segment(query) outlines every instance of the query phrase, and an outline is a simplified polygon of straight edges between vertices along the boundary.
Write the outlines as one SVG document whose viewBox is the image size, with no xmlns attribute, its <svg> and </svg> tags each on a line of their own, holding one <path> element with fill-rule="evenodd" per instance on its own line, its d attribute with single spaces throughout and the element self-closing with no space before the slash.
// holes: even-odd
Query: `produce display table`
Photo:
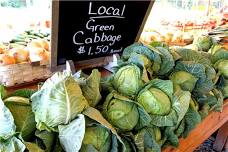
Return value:
<svg viewBox="0 0 228 152">
<path fill-rule="evenodd" d="M 162 150 L 164 152 L 191 152 L 195 149 L 204 141 L 208 138 L 217 130 L 226 123 L 228 122 L 228 99 L 224 101 L 223 111 L 221 113 L 219 112 L 212 112 L 199 124 L 197 126 L 194 130 L 193 129 L 186 139 L 180 139 L 179 147 L 177 148 L 172 147 L 168 147 Z M 8 89 L 9 92 L 13 91 L 17 89 L 21 89 L 25 88 L 32 89 L 37 89 L 37 84 L 33 84 L 31 85 L 21 86 L 14 88 L 8 88 Z M 101 72 L 103 77 L 108 75 L 111 73 L 105 70 L 101 70 L 103 71 Z"/>
</svg>

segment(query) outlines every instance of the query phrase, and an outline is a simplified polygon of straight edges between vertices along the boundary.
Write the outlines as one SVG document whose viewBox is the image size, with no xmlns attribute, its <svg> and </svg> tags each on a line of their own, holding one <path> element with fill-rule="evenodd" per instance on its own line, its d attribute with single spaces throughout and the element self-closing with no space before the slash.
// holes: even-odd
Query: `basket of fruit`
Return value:
<svg viewBox="0 0 228 152">
<path fill-rule="evenodd" d="M 14 39 L 12 40 L 8 43 L 4 43 L 0 44 L 0 83 L 4 84 L 6 86 L 14 86 L 20 84 L 31 82 L 48 78 L 51 74 L 50 70 L 49 69 L 49 65 L 50 47 L 48 39 L 47 40 L 44 34 L 38 33 L 35 34 L 31 32 L 24 32 L 24 33 L 18 36 Z"/>
</svg>

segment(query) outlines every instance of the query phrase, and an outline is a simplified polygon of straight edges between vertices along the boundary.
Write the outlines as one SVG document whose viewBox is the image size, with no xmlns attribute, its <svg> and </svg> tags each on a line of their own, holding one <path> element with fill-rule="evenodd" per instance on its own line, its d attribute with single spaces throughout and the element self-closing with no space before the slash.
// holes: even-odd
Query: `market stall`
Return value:
<svg viewBox="0 0 228 152">
<path fill-rule="evenodd" d="M 169 33 L 162 37 L 162 32 L 148 29 L 149 15 L 160 1 L 125 1 L 121 2 L 77 1 L 52 1 L 52 26 L 46 21 L 44 27 L 29 28 L 7 40 L 2 41 L 0 73 L 1 82 L 0 89 L 0 152 L 22 152 L 26 151 L 37 152 L 73 152 L 77 151 L 86 152 L 96 151 L 131 152 L 161 151 L 168 152 L 190 152 L 197 148 L 200 144 L 221 127 L 221 132 L 224 132 L 228 118 L 228 77 L 227 68 L 228 64 L 227 37 L 227 22 L 221 26 L 214 23 L 200 28 L 203 33 L 190 35 L 186 33 L 180 35 L 179 31 L 186 32 L 195 28 L 195 24 L 191 27 L 185 23 L 177 33 Z M 82 14 L 76 14 L 76 21 L 65 17 L 73 13 L 76 7 Z M 136 9 L 138 14 L 136 21 L 132 16 Z M 30 74 L 33 76 L 31 80 L 25 81 Z M 171 24 L 164 24 L 164 28 L 170 28 Z M 182 2 L 181 8 L 189 6 Z M 225 142 L 217 143 L 223 147 Z M 144 35 L 148 32 L 155 35 Z M 221 139 L 227 139 L 224 135 Z"/>
</svg>

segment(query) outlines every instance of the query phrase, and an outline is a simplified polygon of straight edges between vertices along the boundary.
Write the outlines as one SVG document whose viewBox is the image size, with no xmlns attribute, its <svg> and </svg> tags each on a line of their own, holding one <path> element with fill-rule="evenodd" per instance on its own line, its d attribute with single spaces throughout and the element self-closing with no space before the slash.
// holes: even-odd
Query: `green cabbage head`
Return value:
<svg viewBox="0 0 228 152">
<path fill-rule="evenodd" d="M 206 51 L 207 52 L 211 47 L 213 43 L 212 44 L 212 39 L 208 36 L 200 36 L 202 37 L 197 37 L 199 38 L 195 39 L 193 43 L 197 45 L 199 49 L 199 50 L 204 51 Z"/>
<path fill-rule="evenodd" d="M 224 98 L 228 98 L 228 85 L 226 85 L 222 90 L 222 91 Z"/>
<path fill-rule="evenodd" d="M 42 130 L 53 131 L 57 131 L 58 124 L 59 125 L 65 125 L 69 123 L 76 118 L 78 114 L 82 112 L 88 105 L 88 103 L 83 94 L 79 85 L 75 80 L 71 74 L 72 73 L 56 72 L 52 77 L 45 81 L 45 82 L 39 91 L 38 91 L 31 96 L 32 104 L 32 111 L 34 112 L 37 125 L 36 124 L 37 129 Z"/>
<path fill-rule="evenodd" d="M 139 113 L 137 107 L 137 105 L 132 101 L 125 100 L 123 97 L 123 99 L 115 98 L 111 92 L 107 97 L 103 107 L 105 116 L 110 123 L 121 130 L 125 131 L 129 131 L 133 129 L 136 125 L 138 123 L 139 117 Z"/>
<path fill-rule="evenodd" d="M 218 72 L 226 78 L 228 78 L 228 60 L 219 60 L 217 64 L 216 62 L 217 66 Z"/>
<path fill-rule="evenodd" d="M 179 85 L 181 88 L 183 90 L 192 92 L 192 90 L 193 90 L 198 79 L 198 78 L 195 77 L 190 73 L 183 71 L 177 71 L 179 72 L 175 72 L 170 76 L 170 80 L 173 82 L 174 86 L 177 85 Z"/>
<path fill-rule="evenodd" d="M 171 105 L 169 97 L 161 90 L 156 88 L 151 87 L 151 88 L 143 90 L 138 96 L 137 100 L 144 108 L 149 114 L 164 115 L 168 114 L 171 108 Z"/>
<path fill-rule="evenodd" d="M 121 67 L 115 74 L 113 78 L 112 84 L 113 84 L 114 89 L 118 91 L 120 93 L 124 95 L 131 96 L 137 95 L 136 94 L 138 90 L 139 90 L 142 85 L 141 72 L 140 68 L 135 65 L 127 65 L 122 67 Z"/>
<path fill-rule="evenodd" d="M 90 145 L 94 147 L 97 151 L 104 152 L 108 152 L 110 148 L 111 144 L 111 132 L 106 128 L 100 125 L 96 125 L 98 126 L 93 126 L 87 127 L 85 133 L 82 146 L 80 151 L 82 152 L 87 151 L 86 148 L 87 147 L 88 149 L 88 145 Z"/>
<path fill-rule="evenodd" d="M 169 114 L 171 110 L 172 101 L 173 95 L 173 85 L 172 81 L 168 80 L 153 79 L 143 87 L 143 89 L 138 93 L 137 98 L 137 102 L 141 105 L 142 105 L 146 112 L 151 116 L 153 115 L 158 117 L 160 116 L 164 116 Z"/>
<path fill-rule="evenodd" d="M 147 68 L 151 67 L 152 65 L 152 64 L 151 60 L 144 55 L 142 54 L 132 53 L 129 59 L 127 60 L 131 63 L 135 63 L 136 65 L 145 66 Z"/>
</svg>

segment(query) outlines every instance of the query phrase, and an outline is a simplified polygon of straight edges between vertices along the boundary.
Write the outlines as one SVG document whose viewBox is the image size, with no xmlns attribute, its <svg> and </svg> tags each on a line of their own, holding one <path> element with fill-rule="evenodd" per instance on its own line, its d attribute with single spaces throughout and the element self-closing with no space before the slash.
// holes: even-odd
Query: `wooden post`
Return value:
<svg viewBox="0 0 228 152">
<path fill-rule="evenodd" d="M 213 149 L 219 152 L 223 150 L 223 148 L 225 145 L 228 138 L 228 122 L 226 122 L 219 130 L 217 134 L 215 142 L 213 146 Z"/>
<path fill-rule="evenodd" d="M 228 139 L 227 139 L 224 150 L 226 152 L 228 151 Z"/>
<path fill-rule="evenodd" d="M 208 0 L 207 10 L 206 15 L 208 16 L 210 12 L 210 0 Z"/>
<path fill-rule="evenodd" d="M 30 7 L 31 5 L 31 1 L 30 0 L 26 0 L 26 7 Z"/>
</svg>

